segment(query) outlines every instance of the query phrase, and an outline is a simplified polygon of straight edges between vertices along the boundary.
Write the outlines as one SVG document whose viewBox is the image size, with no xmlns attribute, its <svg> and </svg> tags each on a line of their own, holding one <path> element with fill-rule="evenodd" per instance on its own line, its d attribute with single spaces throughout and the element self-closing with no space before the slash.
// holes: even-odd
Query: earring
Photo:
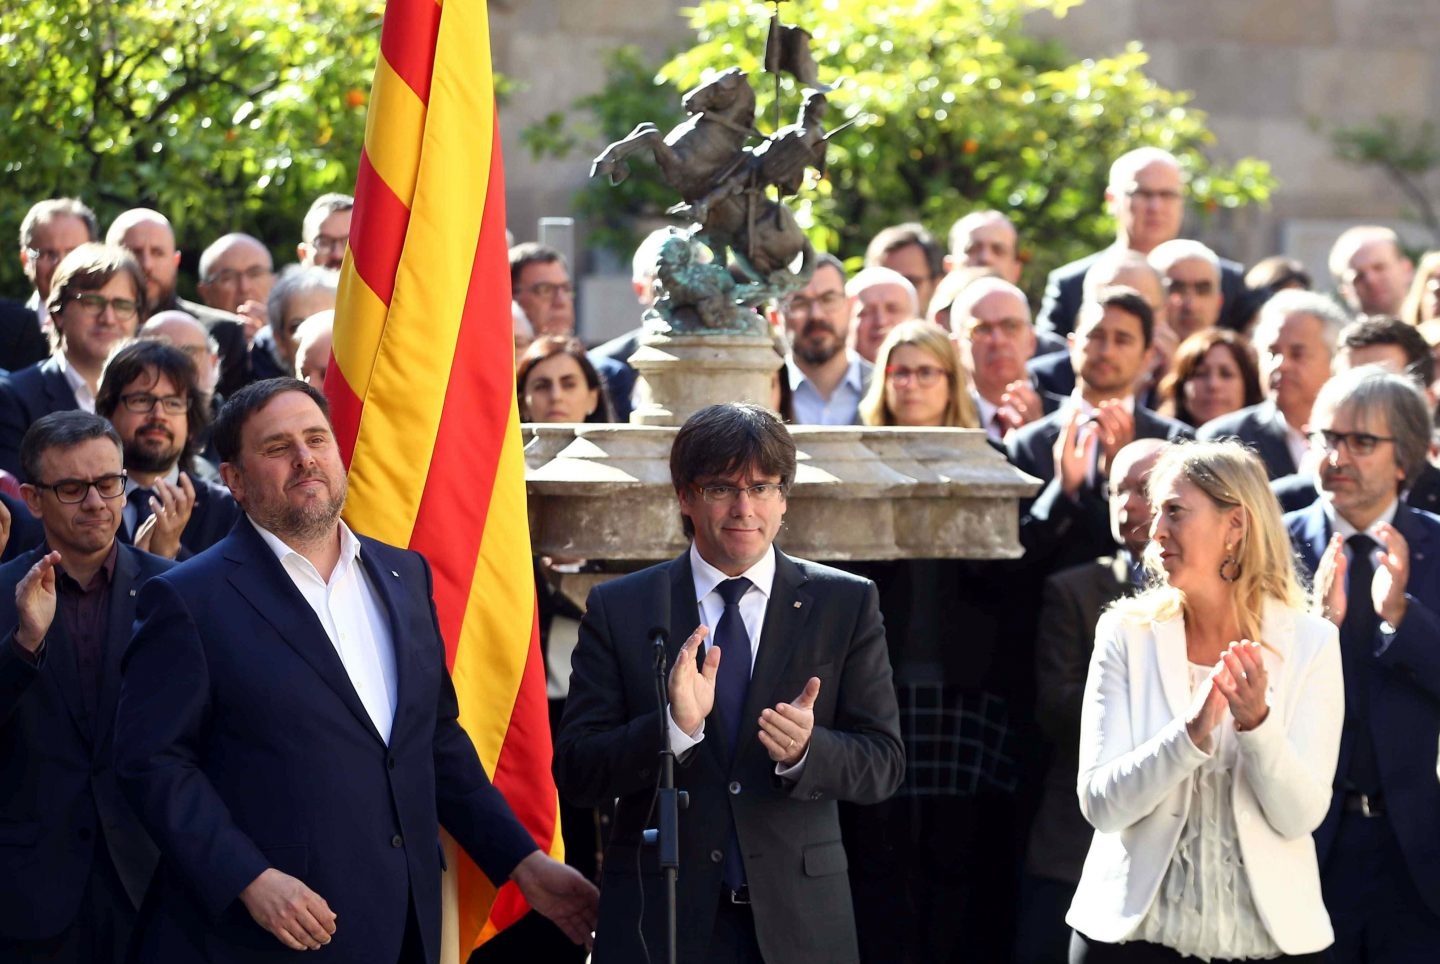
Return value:
<svg viewBox="0 0 1440 964">
<path fill-rule="evenodd" d="M 1241 574 L 1241 567 L 1233 552 L 1234 547 L 1232 543 L 1226 543 L 1226 549 L 1227 555 L 1222 561 L 1219 567 L 1220 578 L 1227 583 L 1232 583 L 1238 580 Z"/>
</svg>

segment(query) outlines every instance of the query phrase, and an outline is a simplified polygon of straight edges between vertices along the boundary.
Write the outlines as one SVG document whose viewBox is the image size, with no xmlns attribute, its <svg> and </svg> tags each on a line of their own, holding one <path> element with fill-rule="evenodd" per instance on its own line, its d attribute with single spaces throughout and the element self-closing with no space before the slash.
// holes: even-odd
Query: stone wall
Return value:
<svg viewBox="0 0 1440 964">
<path fill-rule="evenodd" d="M 1194 91 L 1194 105 L 1208 112 L 1217 139 L 1213 156 L 1227 160 L 1250 154 L 1270 161 L 1281 184 L 1269 208 L 1227 214 L 1191 224 L 1187 231 L 1246 263 L 1279 250 L 1303 258 L 1319 280 L 1324 274 L 1326 240 L 1343 226 L 1363 220 L 1395 224 L 1418 247 L 1435 247 L 1438 241 L 1403 220 L 1411 213 L 1399 191 L 1377 172 L 1348 165 L 1333 157 L 1328 132 L 1336 127 L 1370 122 L 1387 113 L 1410 119 L 1440 118 L 1440 18 L 1432 0 L 1088 0 L 1061 19 L 1039 14 L 1030 21 L 1034 33 L 1062 41 L 1076 57 L 1107 55 L 1138 39 L 1151 55 L 1150 74 L 1167 87 Z M 569 214 L 572 193 L 585 179 L 587 158 L 535 163 L 520 146 L 518 132 L 527 124 L 603 84 L 603 53 L 622 42 L 639 45 L 657 58 L 692 38 L 680 12 L 690 0 L 491 0 L 491 16 L 496 68 L 527 85 L 502 110 L 502 135 L 506 143 L 509 221 L 518 239 L 533 239 L 540 216 Z M 581 302 L 582 333 L 593 339 L 624 327 L 613 315 L 627 296 L 623 277 L 588 281 Z M 804 25 L 804 4 L 787 5 L 787 18 Z M 581 273 L 593 273 L 595 266 L 580 256 Z M 1440 201 L 1440 177 L 1428 186 Z M 584 225 L 577 225 L 578 243 L 583 251 Z"/>
</svg>

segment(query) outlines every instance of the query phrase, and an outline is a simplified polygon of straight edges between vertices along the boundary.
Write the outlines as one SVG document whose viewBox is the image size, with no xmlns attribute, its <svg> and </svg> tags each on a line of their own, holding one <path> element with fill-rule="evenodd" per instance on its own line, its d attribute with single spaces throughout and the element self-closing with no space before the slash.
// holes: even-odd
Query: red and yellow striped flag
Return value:
<svg viewBox="0 0 1440 964">
<path fill-rule="evenodd" d="M 367 123 L 348 252 L 342 269 L 331 364 L 326 383 L 338 438 L 349 465 L 348 522 L 360 532 L 423 552 L 435 571 L 435 601 L 460 705 L 460 717 L 491 777 L 543 850 L 561 855 L 556 791 L 550 773 L 550 745 L 543 669 L 539 652 L 524 484 L 524 467 L 513 383 L 513 344 L 502 169 L 485 1 L 388 0 Z M 527 905 L 513 884 L 497 891 L 468 859 L 451 862 L 447 904 L 445 958 L 457 960 L 524 913 Z"/>
</svg>

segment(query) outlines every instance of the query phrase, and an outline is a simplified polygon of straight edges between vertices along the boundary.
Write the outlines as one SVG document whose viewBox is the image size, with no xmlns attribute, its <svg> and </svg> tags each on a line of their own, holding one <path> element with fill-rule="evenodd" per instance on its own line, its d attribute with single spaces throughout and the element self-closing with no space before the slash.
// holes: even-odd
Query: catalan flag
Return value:
<svg viewBox="0 0 1440 964">
<path fill-rule="evenodd" d="M 477 0 L 389 0 L 369 108 L 348 252 L 343 265 L 327 388 L 338 438 L 349 467 L 348 523 L 365 534 L 424 553 L 435 572 L 435 603 L 460 704 L 460 718 L 493 780 L 543 850 L 561 856 L 557 797 L 552 778 L 544 677 L 539 651 L 524 483 L 524 468 L 513 380 L 513 349 L 502 165 L 493 86 L 486 2 Z M 514 884 L 497 890 L 468 859 L 452 860 L 447 880 L 446 960 L 464 960 L 474 948 L 528 909 Z"/>
</svg>

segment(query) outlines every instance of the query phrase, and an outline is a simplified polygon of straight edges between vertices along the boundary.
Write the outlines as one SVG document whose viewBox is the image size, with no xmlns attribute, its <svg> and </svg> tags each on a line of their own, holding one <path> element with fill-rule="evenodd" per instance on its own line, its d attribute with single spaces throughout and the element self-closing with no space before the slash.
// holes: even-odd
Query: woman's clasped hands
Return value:
<svg viewBox="0 0 1440 964">
<path fill-rule="evenodd" d="M 1269 707 L 1267 697 L 1268 675 L 1263 662 L 1260 643 L 1248 640 L 1233 642 L 1221 655 L 1206 683 L 1197 694 L 1186 724 L 1189 736 L 1197 747 L 1208 752 L 1211 733 L 1228 708 L 1238 731 L 1252 730 L 1262 724 L 1268 715 Z"/>
</svg>

